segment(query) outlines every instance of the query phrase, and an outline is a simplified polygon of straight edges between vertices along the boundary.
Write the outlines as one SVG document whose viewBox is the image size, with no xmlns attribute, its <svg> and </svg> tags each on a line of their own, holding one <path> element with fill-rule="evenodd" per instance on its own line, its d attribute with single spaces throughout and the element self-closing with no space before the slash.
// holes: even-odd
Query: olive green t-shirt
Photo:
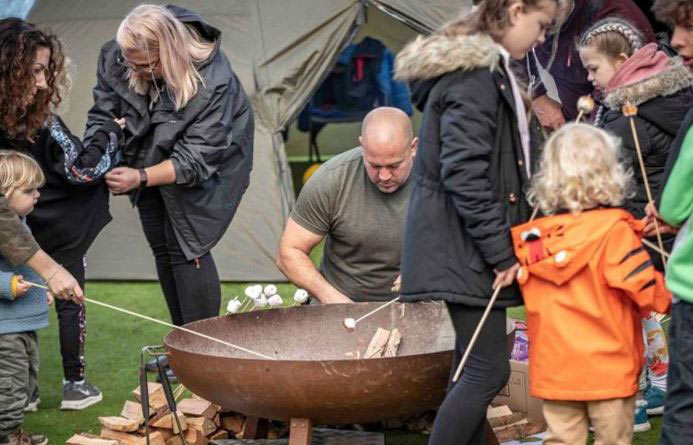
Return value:
<svg viewBox="0 0 693 445">
<path fill-rule="evenodd" d="M 391 299 L 396 295 L 390 289 L 399 272 L 401 248 L 405 216 L 411 189 L 411 178 L 401 187 L 393 193 L 383 193 L 369 179 L 365 169 L 361 148 L 357 147 L 332 158 L 318 169 L 302 189 L 291 215 L 293 220 L 307 230 L 319 235 L 327 235 L 320 270 L 327 281 L 344 294 L 355 301 L 381 301 Z"/>
</svg>

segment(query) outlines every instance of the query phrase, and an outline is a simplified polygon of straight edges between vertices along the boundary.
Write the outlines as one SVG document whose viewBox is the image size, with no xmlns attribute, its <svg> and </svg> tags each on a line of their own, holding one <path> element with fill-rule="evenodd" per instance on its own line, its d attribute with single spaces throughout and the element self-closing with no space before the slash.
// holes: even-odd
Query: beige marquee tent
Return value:
<svg viewBox="0 0 693 445">
<path fill-rule="evenodd" d="M 295 198 L 282 132 L 292 122 L 334 63 L 341 49 L 356 37 L 365 33 L 382 40 L 395 51 L 417 32 L 426 32 L 455 17 L 463 7 L 469 7 L 471 0 L 181 0 L 176 3 L 197 12 L 222 31 L 222 45 L 254 106 L 256 121 L 253 173 L 250 186 L 226 235 L 213 251 L 222 281 L 271 281 L 284 278 L 274 265 L 274 257 L 283 227 Z M 101 45 L 113 37 L 122 18 L 141 1 L 125 0 L 36 0 L 27 20 L 43 27 L 49 27 L 64 40 L 71 63 L 72 88 L 66 104 L 60 112 L 73 132 L 78 135 L 83 132 L 87 109 L 92 105 L 91 89 L 95 82 L 96 59 Z M 143 235 L 137 214 L 125 197 L 111 198 L 111 211 L 115 219 L 101 234 L 89 252 L 88 278 L 93 279 L 156 279 L 154 263 Z"/>
</svg>

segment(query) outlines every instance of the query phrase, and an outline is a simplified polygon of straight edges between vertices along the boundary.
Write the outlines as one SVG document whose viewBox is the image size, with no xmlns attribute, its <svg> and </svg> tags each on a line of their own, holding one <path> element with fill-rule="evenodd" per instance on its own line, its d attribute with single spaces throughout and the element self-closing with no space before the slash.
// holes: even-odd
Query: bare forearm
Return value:
<svg viewBox="0 0 693 445">
<path fill-rule="evenodd" d="M 309 257 L 305 253 L 298 249 L 292 248 L 281 248 L 278 256 L 277 265 L 284 275 L 295 285 L 306 290 L 312 295 L 316 297 L 321 303 L 347 303 L 352 301 L 339 291 L 327 281 L 317 269 Z"/>
<path fill-rule="evenodd" d="M 171 160 L 166 160 L 156 165 L 145 168 L 147 176 L 147 186 L 155 186 L 173 184 L 176 182 L 176 176 L 173 164 Z"/>
<path fill-rule="evenodd" d="M 39 250 L 27 260 L 25 264 L 41 276 L 44 281 L 48 281 L 52 274 L 56 272 L 61 266 L 56 262 L 43 250 Z"/>
</svg>

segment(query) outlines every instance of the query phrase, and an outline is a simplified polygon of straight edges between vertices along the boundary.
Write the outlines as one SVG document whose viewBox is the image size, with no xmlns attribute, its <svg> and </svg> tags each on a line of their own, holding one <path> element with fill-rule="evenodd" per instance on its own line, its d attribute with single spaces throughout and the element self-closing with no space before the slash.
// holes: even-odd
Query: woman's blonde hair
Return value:
<svg viewBox="0 0 693 445">
<path fill-rule="evenodd" d="M 14 150 L 0 150 L 0 193 L 6 196 L 11 190 L 40 188 L 45 182 L 45 177 L 39 165 L 34 159 L 27 155 Z"/>
<path fill-rule="evenodd" d="M 618 138 L 605 131 L 586 124 L 567 124 L 553 134 L 546 142 L 542 154 L 538 173 L 534 175 L 528 195 L 528 200 L 532 206 L 538 206 L 544 214 L 553 214 L 560 210 L 568 210 L 572 213 L 576 213 L 599 206 L 619 206 L 630 195 L 632 188 L 632 171 L 624 166 L 620 161 L 621 144 Z"/>
<path fill-rule="evenodd" d="M 198 83 L 205 85 L 195 65 L 208 60 L 216 43 L 205 41 L 192 26 L 187 26 L 179 20 L 164 6 L 144 4 L 137 7 L 128 14 L 119 26 L 116 36 L 116 40 L 122 52 L 134 52 L 146 54 L 152 63 L 156 62 L 160 65 L 164 80 L 177 109 L 184 107 L 198 92 Z M 147 94 L 151 88 L 152 80 L 128 70 L 129 87 L 139 94 Z M 155 95 L 154 100 L 159 98 Z"/>
</svg>

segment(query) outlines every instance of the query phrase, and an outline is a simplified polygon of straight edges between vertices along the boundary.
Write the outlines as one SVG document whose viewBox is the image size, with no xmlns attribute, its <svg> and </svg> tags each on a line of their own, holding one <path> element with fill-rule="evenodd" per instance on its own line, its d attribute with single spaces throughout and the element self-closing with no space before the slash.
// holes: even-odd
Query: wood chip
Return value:
<svg viewBox="0 0 693 445">
<path fill-rule="evenodd" d="M 401 342 L 401 335 L 399 330 L 396 328 L 391 331 L 382 357 L 396 357 L 398 349 Z"/>
<path fill-rule="evenodd" d="M 377 358 L 381 357 L 384 351 L 388 341 L 390 335 L 390 331 L 382 328 L 378 328 L 375 334 L 368 345 L 367 350 L 365 356 L 366 359 L 371 358 Z"/>
<path fill-rule="evenodd" d="M 124 417 L 114 416 L 102 416 L 98 418 L 100 423 L 102 426 L 111 430 L 123 432 L 133 432 L 137 430 L 140 424 L 138 419 L 129 419 Z"/>
</svg>

